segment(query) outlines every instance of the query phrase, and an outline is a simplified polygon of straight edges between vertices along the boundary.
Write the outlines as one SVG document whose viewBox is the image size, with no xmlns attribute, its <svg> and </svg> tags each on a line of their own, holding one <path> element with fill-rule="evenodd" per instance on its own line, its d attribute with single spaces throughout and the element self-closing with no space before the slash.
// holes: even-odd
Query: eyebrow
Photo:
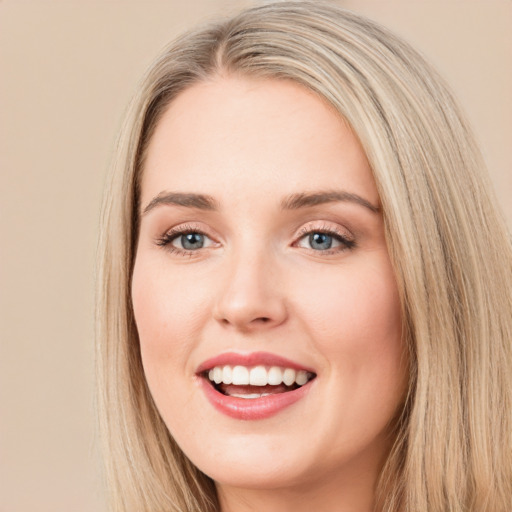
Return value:
<svg viewBox="0 0 512 512">
<path fill-rule="evenodd" d="M 374 205 L 369 201 L 358 195 L 352 192 L 332 190 L 334 191 L 320 191 L 308 193 L 303 193 L 293 194 L 287 197 L 282 202 L 280 207 L 284 210 L 292 210 L 335 202 L 351 202 L 362 206 L 377 214 L 380 210 L 380 208 Z"/>
<path fill-rule="evenodd" d="M 333 202 L 349 202 L 357 204 L 366 208 L 374 213 L 378 213 L 381 209 L 357 194 L 345 191 L 319 191 L 313 192 L 292 194 L 284 198 L 281 202 L 281 210 L 293 210 L 310 207 Z M 170 192 L 161 192 L 148 203 L 141 214 L 145 216 L 148 212 L 161 205 L 174 205 L 210 211 L 215 211 L 219 210 L 219 206 L 217 202 L 213 197 L 203 194 Z"/>
<path fill-rule="evenodd" d="M 218 210 L 219 206 L 213 197 L 202 194 L 169 192 L 161 192 L 149 202 L 149 203 L 143 210 L 142 215 L 144 215 L 156 207 L 162 205 L 174 205 L 205 210 Z"/>
</svg>

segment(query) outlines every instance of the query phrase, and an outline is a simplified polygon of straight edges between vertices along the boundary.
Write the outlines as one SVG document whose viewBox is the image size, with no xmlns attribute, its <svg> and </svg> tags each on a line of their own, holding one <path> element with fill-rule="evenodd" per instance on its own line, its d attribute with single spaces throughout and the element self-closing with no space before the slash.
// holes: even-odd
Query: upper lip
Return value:
<svg viewBox="0 0 512 512">
<path fill-rule="evenodd" d="M 291 368 L 297 370 L 305 370 L 311 373 L 315 373 L 314 370 L 302 364 L 275 354 L 264 352 L 254 352 L 245 354 L 232 352 L 226 352 L 209 359 L 200 364 L 196 372 L 198 374 L 203 373 L 217 366 L 223 366 L 228 365 L 235 366 L 237 365 L 249 367 L 260 366 L 276 366 L 286 368 Z"/>
</svg>

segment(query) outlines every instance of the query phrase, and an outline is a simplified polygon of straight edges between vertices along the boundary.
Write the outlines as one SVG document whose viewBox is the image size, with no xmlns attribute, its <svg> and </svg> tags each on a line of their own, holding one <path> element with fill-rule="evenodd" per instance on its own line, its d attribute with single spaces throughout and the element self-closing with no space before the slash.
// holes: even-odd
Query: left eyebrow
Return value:
<svg viewBox="0 0 512 512">
<path fill-rule="evenodd" d="M 291 210 L 315 206 L 317 205 L 335 202 L 349 202 L 357 204 L 366 208 L 374 213 L 380 212 L 380 208 L 374 205 L 366 199 L 354 193 L 346 191 L 335 191 L 320 191 L 305 193 L 292 194 L 283 199 L 281 203 L 281 209 L 286 210 Z"/>
<path fill-rule="evenodd" d="M 142 210 L 142 215 L 146 215 L 150 211 L 156 207 L 162 205 L 173 205 L 204 210 L 217 210 L 218 206 L 213 197 L 207 195 L 190 193 L 165 192 L 161 192 L 149 202 L 149 204 Z"/>
</svg>

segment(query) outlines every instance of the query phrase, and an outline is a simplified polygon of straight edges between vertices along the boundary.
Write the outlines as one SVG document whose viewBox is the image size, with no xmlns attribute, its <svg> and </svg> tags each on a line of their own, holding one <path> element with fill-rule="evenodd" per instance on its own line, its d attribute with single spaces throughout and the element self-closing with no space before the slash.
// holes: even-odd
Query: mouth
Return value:
<svg viewBox="0 0 512 512">
<path fill-rule="evenodd" d="M 231 365 L 219 365 L 204 371 L 201 375 L 217 392 L 230 397 L 253 400 L 268 396 L 291 392 L 305 385 L 310 381 L 315 378 L 315 374 L 304 369 L 298 370 L 288 367 L 259 365 L 255 366 Z"/>
<path fill-rule="evenodd" d="M 196 373 L 206 397 L 213 407 L 222 413 L 233 418 L 244 420 L 256 420 L 268 418 L 297 402 L 308 394 L 317 375 L 311 368 L 307 368 L 285 358 L 264 352 L 247 354 L 226 353 L 204 362 L 198 369 Z"/>
</svg>

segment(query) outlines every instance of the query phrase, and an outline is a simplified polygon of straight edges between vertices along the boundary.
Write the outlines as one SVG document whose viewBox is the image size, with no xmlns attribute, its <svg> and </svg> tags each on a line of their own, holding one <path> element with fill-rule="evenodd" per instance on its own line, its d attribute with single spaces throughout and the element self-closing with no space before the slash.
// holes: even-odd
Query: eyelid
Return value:
<svg viewBox="0 0 512 512">
<path fill-rule="evenodd" d="M 165 230 L 163 234 L 158 237 L 159 238 L 166 236 L 174 236 L 180 234 L 187 233 L 191 232 L 198 233 L 211 237 L 211 235 L 206 228 L 205 230 L 197 224 L 192 222 L 192 223 L 189 222 L 185 223 L 181 223 L 171 227 Z"/>
<path fill-rule="evenodd" d="M 313 232 L 326 232 L 335 234 L 343 238 L 348 240 L 353 241 L 355 237 L 354 236 L 349 229 L 338 224 L 328 221 L 322 220 L 320 221 L 310 221 L 300 227 L 295 236 L 295 239 L 297 239 Z"/>
</svg>

